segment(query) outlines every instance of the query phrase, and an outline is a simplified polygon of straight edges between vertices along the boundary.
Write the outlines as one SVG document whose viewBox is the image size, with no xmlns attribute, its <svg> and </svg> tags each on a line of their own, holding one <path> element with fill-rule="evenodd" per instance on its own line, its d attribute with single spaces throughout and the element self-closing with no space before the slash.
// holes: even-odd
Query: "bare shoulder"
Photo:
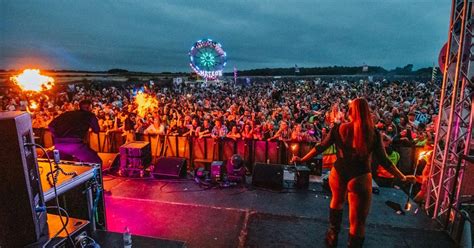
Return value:
<svg viewBox="0 0 474 248">
<path fill-rule="evenodd" d="M 352 123 L 350 122 L 346 123 L 344 123 L 340 124 L 339 132 L 339 136 L 340 136 L 343 142 L 346 142 L 350 135 L 348 135 L 350 131 L 352 128 Z"/>
<path fill-rule="evenodd" d="M 340 124 L 340 128 L 342 129 L 346 129 L 352 125 L 352 122 L 348 122 Z"/>
<path fill-rule="evenodd" d="M 349 130 L 350 130 L 352 126 L 352 122 L 346 122 L 348 123 L 344 123 L 340 124 L 340 126 L 339 130 L 341 134 L 345 133 Z"/>
</svg>

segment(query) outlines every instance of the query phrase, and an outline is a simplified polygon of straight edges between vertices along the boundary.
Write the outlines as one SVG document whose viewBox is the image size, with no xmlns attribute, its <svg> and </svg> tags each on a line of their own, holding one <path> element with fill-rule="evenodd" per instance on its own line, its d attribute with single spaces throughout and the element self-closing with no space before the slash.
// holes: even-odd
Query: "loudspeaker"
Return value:
<svg viewBox="0 0 474 248">
<path fill-rule="evenodd" d="M 184 158 L 174 157 L 162 157 L 157 160 L 157 161 L 152 172 L 152 175 L 158 178 L 176 178 L 185 177 L 187 172 L 186 165 L 186 161 Z"/>
<path fill-rule="evenodd" d="M 258 187 L 267 188 L 275 190 L 282 190 L 283 186 L 283 175 L 284 177 L 283 170 L 284 166 L 279 164 L 270 164 L 256 163 L 253 170 L 252 179 L 252 185 Z"/>
<path fill-rule="evenodd" d="M 306 166 L 296 166 L 296 184 L 295 182 L 296 188 L 303 189 L 308 189 L 309 187 L 309 181 L 310 169 Z"/>
<path fill-rule="evenodd" d="M 146 170 L 152 161 L 151 146 L 149 142 L 141 141 L 130 142 L 125 144 L 120 147 L 120 174 L 130 176 L 143 175 L 145 168 Z"/>
<path fill-rule="evenodd" d="M 119 153 L 98 153 L 98 156 L 101 158 L 102 162 L 102 171 L 105 173 L 114 173 L 118 171 L 120 166 L 120 158 Z"/>
<path fill-rule="evenodd" d="M 1 173 L 0 188 L 0 247 L 21 247 L 35 243 L 39 246 L 42 240 L 48 237 L 47 217 L 47 213 L 38 209 L 45 206 L 43 193 L 38 168 L 36 151 L 34 146 L 24 144 L 34 142 L 30 115 L 25 112 L 4 112 L 0 114 L 0 126 L 2 143 L 0 141 L 0 169 Z M 43 168 L 44 172 L 48 168 Z"/>
<path fill-rule="evenodd" d="M 124 170 L 129 169 L 143 169 L 147 168 L 150 164 L 152 159 L 151 150 L 151 146 L 149 142 L 141 141 L 136 141 L 128 143 L 121 146 L 119 150 L 120 150 L 120 168 Z"/>
</svg>

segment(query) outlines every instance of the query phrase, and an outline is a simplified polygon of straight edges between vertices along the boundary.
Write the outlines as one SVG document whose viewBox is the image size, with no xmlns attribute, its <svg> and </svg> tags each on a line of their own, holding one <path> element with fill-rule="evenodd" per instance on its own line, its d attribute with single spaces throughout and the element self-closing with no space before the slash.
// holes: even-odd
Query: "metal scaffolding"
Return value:
<svg viewBox="0 0 474 248">
<path fill-rule="evenodd" d="M 474 113 L 473 100 L 473 72 L 471 63 L 474 59 L 472 48 L 473 21 L 472 12 L 472 0 L 453 0 L 452 5 L 443 78 L 439 108 L 438 120 L 436 124 L 436 135 L 428 188 L 429 189 L 425 207 L 428 212 L 433 218 L 446 225 L 453 222 L 454 211 L 459 209 L 460 194 L 466 162 L 459 157 L 463 154 L 468 155 L 472 138 L 472 133 Z"/>
</svg>

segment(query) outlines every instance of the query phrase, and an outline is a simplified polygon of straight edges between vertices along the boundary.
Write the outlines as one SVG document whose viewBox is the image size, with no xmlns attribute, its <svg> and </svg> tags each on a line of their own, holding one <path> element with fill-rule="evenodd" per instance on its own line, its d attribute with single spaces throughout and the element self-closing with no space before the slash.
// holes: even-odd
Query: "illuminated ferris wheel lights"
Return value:
<svg viewBox="0 0 474 248">
<path fill-rule="evenodd" d="M 203 77 L 207 79 L 215 80 L 218 77 L 223 75 L 223 69 L 226 65 L 226 52 L 222 48 L 221 44 L 210 39 L 203 39 L 197 41 L 191 49 L 189 53 L 190 59 L 190 66 L 194 72 Z"/>
</svg>

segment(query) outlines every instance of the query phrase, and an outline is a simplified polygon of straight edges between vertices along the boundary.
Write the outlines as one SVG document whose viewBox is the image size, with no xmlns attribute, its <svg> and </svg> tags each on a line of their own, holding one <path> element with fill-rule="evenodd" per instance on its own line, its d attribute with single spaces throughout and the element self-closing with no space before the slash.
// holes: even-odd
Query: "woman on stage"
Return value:
<svg viewBox="0 0 474 248">
<path fill-rule="evenodd" d="M 332 194 L 330 205 L 329 220 L 330 224 L 326 236 L 325 242 L 328 247 L 336 247 L 342 220 L 343 206 L 347 195 L 349 206 L 349 215 L 350 229 L 348 247 L 361 247 L 364 241 L 365 231 L 365 224 L 370 208 L 372 192 L 372 177 L 370 168 L 372 155 L 376 156 L 380 164 L 386 168 L 391 173 L 403 181 L 415 182 L 415 177 L 411 176 L 406 176 L 397 169 L 388 158 L 385 152 L 382 142 L 380 134 L 375 128 L 367 101 L 363 98 L 357 98 L 350 103 L 349 110 L 349 114 L 350 122 L 341 124 L 335 124 L 329 133 L 320 144 L 316 146 L 302 158 L 296 157 L 292 157 L 292 162 L 300 162 L 308 160 L 314 156 L 323 152 L 332 144 L 336 144 L 337 154 L 337 159 L 331 171 L 329 178 L 329 183 Z"/>
</svg>

